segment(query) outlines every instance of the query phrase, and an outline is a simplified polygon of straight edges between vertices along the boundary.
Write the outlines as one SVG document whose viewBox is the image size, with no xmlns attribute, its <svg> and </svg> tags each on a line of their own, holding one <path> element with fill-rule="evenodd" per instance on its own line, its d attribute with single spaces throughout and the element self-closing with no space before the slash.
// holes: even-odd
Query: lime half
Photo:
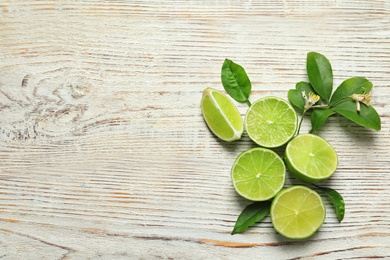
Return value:
<svg viewBox="0 0 390 260">
<path fill-rule="evenodd" d="M 338 158 L 336 153 L 332 146 L 326 141 L 320 137 L 312 134 L 303 134 L 297 136 L 287 144 L 285 154 L 286 164 L 291 173 L 297 178 L 305 182 L 313 183 L 328 179 L 337 169 L 338 162 Z"/>
<path fill-rule="evenodd" d="M 262 148 L 252 148 L 240 154 L 234 162 L 231 172 L 231 176 L 234 187 L 238 194 L 247 199 L 254 201 L 264 201 L 273 198 L 283 187 L 285 180 L 285 166 L 282 159 L 274 152 L 268 149 Z"/>
<path fill-rule="evenodd" d="M 245 128 L 250 138 L 259 145 L 264 147 L 271 148 L 280 147 L 289 141 L 294 135 L 298 126 L 297 114 L 291 105 L 286 101 L 277 97 L 269 96 L 271 97 L 262 98 L 253 103 L 247 112 L 245 118 Z"/>
<path fill-rule="evenodd" d="M 311 236 L 321 227 L 324 222 L 326 214 L 325 206 L 322 199 L 318 193 L 311 189 L 304 186 L 293 186 L 279 192 L 274 199 L 271 205 L 270 213 L 273 226 L 274 226 L 275 230 L 283 236 L 292 239 L 304 239 Z"/>
<path fill-rule="evenodd" d="M 235 105 L 232 102 L 226 95 L 219 91 L 211 88 L 206 88 L 203 93 L 201 104 L 201 108 L 203 116 L 208 126 L 213 133 L 218 137 L 223 140 L 228 142 L 240 139 L 243 132 L 243 121 L 239 112 Z"/>
</svg>

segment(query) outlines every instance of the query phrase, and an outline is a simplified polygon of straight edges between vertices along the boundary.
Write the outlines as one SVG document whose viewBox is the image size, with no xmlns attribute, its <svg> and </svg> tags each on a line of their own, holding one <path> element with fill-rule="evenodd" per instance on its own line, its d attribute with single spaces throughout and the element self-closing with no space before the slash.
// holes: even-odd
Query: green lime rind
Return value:
<svg viewBox="0 0 390 260">
<path fill-rule="evenodd" d="M 332 176 L 336 170 L 338 165 L 338 158 L 336 153 L 332 146 L 327 141 L 320 137 L 312 134 L 303 134 L 297 136 L 288 143 L 285 152 L 285 161 L 290 173 L 296 178 L 307 183 L 314 183 L 326 180 Z"/>
<path fill-rule="evenodd" d="M 211 88 L 206 88 L 203 92 L 201 103 L 202 114 L 206 123 L 211 131 L 219 138 L 225 141 L 229 142 L 234 141 L 240 139 L 243 133 L 243 121 L 240 113 L 237 108 L 229 98 L 223 93 L 215 89 Z"/>
<path fill-rule="evenodd" d="M 244 125 L 250 139 L 260 146 L 268 148 L 274 148 L 282 146 L 292 139 L 296 132 L 298 125 L 298 117 L 293 107 L 285 100 L 281 98 L 272 96 L 268 96 L 260 99 L 253 103 L 248 110 L 245 116 Z"/>
<path fill-rule="evenodd" d="M 281 190 L 274 198 L 271 205 L 270 214 L 273 227 L 279 234 L 287 238 L 295 240 L 302 240 L 310 237 L 316 233 L 324 223 L 326 215 L 326 210 L 325 205 L 320 195 L 313 190 L 307 187 L 298 185 Z"/>
<path fill-rule="evenodd" d="M 244 151 L 238 156 L 233 165 L 231 171 L 231 177 L 233 185 L 237 193 L 248 200 L 257 201 L 265 201 L 274 197 L 283 187 L 285 180 L 285 175 L 286 169 L 283 161 L 278 154 L 271 150 L 264 148 L 257 147 Z"/>
<path fill-rule="evenodd" d="M 285 160 L 287 168 L 288 168 L 291 175 L 297 179 L 307 183 L 315 183 L 321 181 L 321 180 L 314 179 L 309 177 L 306 175 L 301 173 L 294 169 L 288 157 L 285 157 Z"/>
</svg>

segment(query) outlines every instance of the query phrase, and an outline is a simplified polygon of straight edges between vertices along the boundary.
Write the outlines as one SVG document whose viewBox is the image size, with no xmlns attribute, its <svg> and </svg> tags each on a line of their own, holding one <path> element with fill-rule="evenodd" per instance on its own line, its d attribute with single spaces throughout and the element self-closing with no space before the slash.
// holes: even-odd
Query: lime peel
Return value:
<svg viewBox="0 0 390 260">
<path fill-rule="evenodd" d="M 293 107 L 288 102 L 281 98 L 273 96 L 270 96 L 259 99 L 251 105 L 246 114 L 244 122 L 244 125 L 249 137 L 256 143 L 262 147 L 271 148 L 279 147 L 287 143 L 295 135 L 298 125 L 298 117 Z"/>
<path fill-rule="evenodd" d="M 249 200 L 256 201 L 265 201 L 274 197 L 283 187 L 285 180 L 285 173 L 286 169 L 282 159 L 274 151 L 264 148 L 257 147 L 244 151 L 238 156 L 233 165 L 231 172 L 231 176 L 233 185 L 238 194 Z"/>
<path fill-rule="evenodd" d="M 286 164 L 292 175 L 303 182 L 314 183 L 325 180 L 331 177 L 334 172 L 336 171 L 338 163 L 338 158 L 336 153 L 332 146 L 325 140 L 317 135 L 309 134 L 302 134 L 297 136 L 288 143 L 285 152 L 285 158 Z"/>
<path fill-rule="evenodd" d="M 313 190 L 305 186 L 297 185 L 281 190 L 275 197 L 272 202 L 270 211 L 271 219 L 274 228 L 278 233 L 287 238 L 299 240 L 308 238 L 318 231 L 324 222 L 325 221 L 326 213 L 325 205 L 320 195 Z"/>
<path fill-rule="evenodd" d="M 243 131 L 243 121 L 241 117 L 240 113 L 237 108 L 229 98 L 223 93 L 215 89 L 211 88 L 206 88 L 203 92 L 201 103 L 201 107 L 202 113 L 206 123 L 211 131 L 218 137 L 223 140 L 229 142 L 240 139 L 242 135 Z"/>
</svg>

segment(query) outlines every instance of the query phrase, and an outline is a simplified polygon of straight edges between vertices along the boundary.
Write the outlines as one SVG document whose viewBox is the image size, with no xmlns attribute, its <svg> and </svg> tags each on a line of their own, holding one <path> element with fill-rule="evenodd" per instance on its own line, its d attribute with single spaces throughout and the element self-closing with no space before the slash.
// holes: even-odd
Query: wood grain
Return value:
<svg viewBox="0 0 390 260">
<path fill-rule="evenodd" d="M 245 259 L 256 256 L 266 259 L 346 259 L 390 258 L 390 147 L 390 82 L 390 2 L 385 0 L 267 1 L 124 1 L 118 0 L 20 1 L 4 0 L 0 5 L 0 259 Z M 306 80 L 305 59 L 308 51 L 318 51 L 326 55 L 332 63 L 336 86 L 349 77 L 364 76 L 373 82 L 372 102 L 382 119 L 382 130 L 378 132 L 364 129 L 342 118 L 332 117 L 319 134 L 334 146 L 339 156 L 339 169 L 332 178 L 324 183 L 338 190 L 344 197 L 347 205 L 345 220 L 340 224 L 329 206 L 325 224 L 316 235 L 305 241 L 290 241 L 277 235 L 268 219 L 243 234 L 231 236 L 230 232 L 238 215 L 248 202 L 238 196 L 232 187 L 229 175 L 231 164 L 239 153 L 254 145 L 246 135 L 239 142 L 225 143 L 217 140 L 205 126 L 199 106 L 202 91 L 207 85 L 222 90 L 219 76 L 223 60 L 229 58 L 244 66 L 253 84 L 252 100 L 268 95 L 286 98 L 288 89 L 293 88 L 298 81 Z M 246 106 L 238 103 L 239 111 L 244 115 Z M 288 175 L 286 186 L 297 182 Z M 310 127 L 307 119 L 301 131 L 308 131 Z"/>
</svg>

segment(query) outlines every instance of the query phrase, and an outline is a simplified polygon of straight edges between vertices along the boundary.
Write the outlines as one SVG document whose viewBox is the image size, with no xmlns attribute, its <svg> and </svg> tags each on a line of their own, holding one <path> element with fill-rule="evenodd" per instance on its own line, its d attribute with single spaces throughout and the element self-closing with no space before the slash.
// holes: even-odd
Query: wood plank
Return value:
<svg viewBox="0 0 390 260">
<path fill-rule="evenodd" d="M 123 1 L 117 0 L 95 1 L 8 1 L 0 3 L 0 169 L 0 258 L 5 259 L 243 259 L 257 255 L 262 258 L 289 259 L 329 259 L 390 258 L 390 178 L 389 142 L 390 52 L 390 1 L 339 0 L 335 1 L 164 1 Z M 270 94 L 287 99 L 287 91 L 299 81 L 306 80 L 305 59 L 308 51 L 318 51 L 326 55 L 332 63 L 336 86 L 349 77 L 362 76 L 373 81 L 372 103 L 382 118 L 382 130 L 378 132 L 364 129 L 340 117 L 333 117 L 318 133 L 334 146 L 339 156 L 339 167 L 334 176 L 322 184 L 337 189 L 344 197 L 347 205 L 345 220 L 338 222 L 327 201 L 328 212 L 325 224 L 316 235 L 305 241 L 290 241 L 276 234 L 269 219 L 240 235 L 231 236 L 230 232 L 239 213 L 249 202 L 239 197 L 232 187 L 229 174 L 231 165 L 238 154 L 254 145 L 245 134 L 239 142 L 225 143 L 217 140 L 205 126 L 199 105 L 203 88 L 210 86 L 221 90 L 220 69 L 225 58 L 229 58 L 244 66 L 253 84 L 251 101 Z M 299 183 L 287 174 L 286 186 Z M 247 108 L 245 104 L 237 104 L 243 117 Z M 310 131 L 309 120 L 305 120 L 302 132 Z"/>
</svg>

